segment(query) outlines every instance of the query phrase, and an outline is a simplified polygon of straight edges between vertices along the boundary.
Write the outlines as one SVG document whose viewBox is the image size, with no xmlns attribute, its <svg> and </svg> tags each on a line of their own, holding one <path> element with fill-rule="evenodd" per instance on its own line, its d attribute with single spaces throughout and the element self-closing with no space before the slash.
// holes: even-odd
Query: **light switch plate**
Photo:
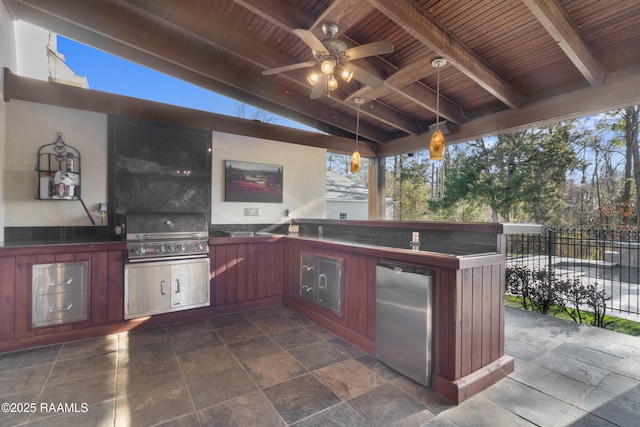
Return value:
<svg viewBox="0 0 640 427">
<path fill-rule="evenodd" d="M 261 216 L 261 208 L 244 208 L 244 216 Z"/>
</svg>

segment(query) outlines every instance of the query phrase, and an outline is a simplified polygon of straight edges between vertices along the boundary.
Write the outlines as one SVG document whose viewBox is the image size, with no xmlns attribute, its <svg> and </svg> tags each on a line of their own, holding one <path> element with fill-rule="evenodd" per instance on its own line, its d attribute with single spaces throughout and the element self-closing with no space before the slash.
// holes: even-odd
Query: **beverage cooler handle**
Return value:
<svg viewBox="0 0 640 427">
<path fill-rule="evenodd" d="M 160 284 L 160 291 L 161 295 L 166 295 L 166 293 L 164 291 L 165 280 L 162 280 Z"/>
<path fill-rule="evenodd" d="M 326 290 L 327 285 L 327 281 L 326 274 L 319 274 L 318 279 L 319 277 L 319 286 L 318 286 L 320 290 Z M 324 281 L 324 285 L 323 283 Z"/>
<path fill-rule="evenodd" d="M 175 294 L 176 293 L 180 293 L 180 285 L 181 283 L 179 278 L 177 278 L 175 279 L 177 287 Z"/>
</svg>

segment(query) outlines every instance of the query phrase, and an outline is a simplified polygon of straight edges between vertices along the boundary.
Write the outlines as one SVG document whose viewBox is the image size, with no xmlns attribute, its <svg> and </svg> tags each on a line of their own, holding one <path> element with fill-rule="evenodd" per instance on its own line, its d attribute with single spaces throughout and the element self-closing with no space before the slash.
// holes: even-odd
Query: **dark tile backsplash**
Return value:
<svg viewBox="0 0 640 427">
<path fill-rule="evenodd" d="M 380 246 L 407 249 L 411 249 L 412 234 L 414 230 L 403 228 L 379 227 L 327 224 L 320 223 L 316 224 L 302 223 L 300 227 L 300 235 L 319 236 L 319 227 L 322 227 L 322 237 L 327 238 Z M 497 233 L 492 233 L 465 231 L 435 230 L 420 230 L 420 250 L 459 255 L 493 252 L 497 252 Z"/>
<path fill-rule="evenodd" d="M 263 232 L 268 232 L 276 234 L 287 234 L 289 223 L 283 224 L 209 224 L 209 232 L 211 237 L 225 237 L 229 231 L 242 231 Z"/>
<path fill-rule="evenodd" d="M 40 244 L 38 243 L 51 244 L 77 243 L 111 241 L 115 239 L 109 235 L 108 226 L 63 226 L 59 227 L 47 226 L 39 227 L 4 227 L 5 244 L 10 244 L 14 243 L 19 244 Z"/>
<path fill-rule="evenodd" d="M 319 236 L 319 227 L 322 227 L 322 237 L 348 242 L 367 244 L 378 246 L 411 249 L 412 230 L 404 228 L 356 226 L 319 223 L 301 223 L 300 228 L 300 236 Z M 54 244 L 96 242 L 123 240 L 124 236 L 115 237 L 110 234 L 107 226 L 81 227 L 5 227 L 5 244 Z M 493 252 L 497 252 L 497 234 L 484 232 L 439 230 L 420 230 L 420 250 L 459 255 Z M 209 224 L 210 237 L 224 237 L 231 231 L 268 232 L 278 234 L 288 234 L 289 223 L 282 224 Z"/>
</svg>

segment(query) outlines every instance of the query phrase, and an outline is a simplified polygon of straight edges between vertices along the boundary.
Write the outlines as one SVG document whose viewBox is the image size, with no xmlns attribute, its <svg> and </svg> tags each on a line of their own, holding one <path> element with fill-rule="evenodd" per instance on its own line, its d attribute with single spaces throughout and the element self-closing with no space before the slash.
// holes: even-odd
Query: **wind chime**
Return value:
<svg viewBox="0 0 640 427">
<path fill-rule="evenodd" d="M 429 149 L 431 164 L 431 200 L 440 200 L 444 196 L 445 162 L 444 160 L 446 147 L 444 137 L 439 127 L 440 123 L 439 105 L 440 79 L 440 68 L 446 64 L 446 60 L 442 58 L 436 58 L 432 61 L 432 65 L 437 69 L 436 115 L 437 113 L 436 129 L 433 133 L 430 140 Z"/>
</svg>

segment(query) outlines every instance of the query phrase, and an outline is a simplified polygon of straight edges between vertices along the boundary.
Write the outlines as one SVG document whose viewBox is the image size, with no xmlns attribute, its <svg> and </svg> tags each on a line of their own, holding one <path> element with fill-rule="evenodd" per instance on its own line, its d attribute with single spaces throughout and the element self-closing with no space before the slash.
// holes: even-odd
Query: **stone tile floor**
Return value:
<svg viewBox="0 0 640 427">
<path fill-rule="evenodd" d="M 164 327 L 10 353 L 0 354 L 0 403 L 10 403 L 0 413 L 0 426 L 137 426 L 347 426 L 633 426 L 640 426 L 640 339 L 506 307 L 506 352 L 516 359 L 515 372 L 495 385 L 456 406 L 393 371 L 297 313 L 281 306 Z"/>
</svg>

